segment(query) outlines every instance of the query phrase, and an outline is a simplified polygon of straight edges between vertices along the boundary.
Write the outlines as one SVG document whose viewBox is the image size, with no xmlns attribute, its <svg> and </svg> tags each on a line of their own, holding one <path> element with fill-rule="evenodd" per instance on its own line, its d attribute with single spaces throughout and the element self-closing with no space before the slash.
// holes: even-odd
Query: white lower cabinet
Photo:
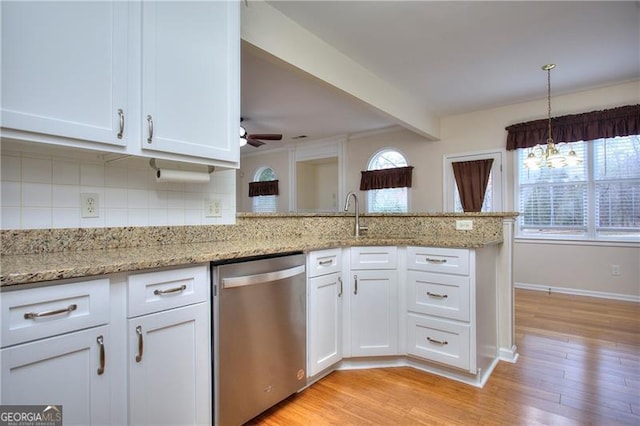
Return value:
<svg viewBox="0 0 640 426">
<path fill-rule="evenodd" d="M 497 358 L 496 285 L 495 248 L 464 249 L 407 247 L 407 354 L 463 370 L 475 375 L 488 370 Z"/>
<path fill-rule="evenodd" d="M 25 290 L 8 291 L 2 294 L 2 348 L 0 352 L 1 370 L 0 405 L 61 405 L 64 424 L 90 425 L 111 423 L 110 393 L 112 376 L 118 373 L 111 362 L 112 334 L 110 330 L 108 309 L 109 301 L 109 281 L 105 279 L 94 280 Z"/>
<path fill-rule="evenodd" d="M 404 362 L 467 383 L 482 386 L 498 360 L 497 327 L 497 279 L 496 264 L 498 245 L 471 249 L 464 248 L 363 246 L 342 250 L 342 265 L 337 260 L 336 254 L 329 251 L 311 252 L 309 256 L 309 335 L 310 377 L 342 361 L 342 368 L 362 366 L 369 367 L 377 364 L 373 358 L 378 356 L 397 357 L 393 362 Z M 342 303 L 342 354 L 339 349 L 340 317 L 340 303 Z"/>
<path fill-rule="evenodd" d="M 130 424 L 160 425 L 165 424 L 210 424 L 209 407 L 211 402 L 208 371 L 210 366 L 208 344 L 208 306 L 205 302 L 140 317 L 128 320 L 129 352 L 129 416 Z"/>
<path fill-rule="evenodd" d="M 65 425 L 102 425 L 127 423 L 132 425 L 189 424 L 211 424 L 211 368 L 208 264 L 127 275 L 121 274 L 105 278 L 67 283 L 52 282 L 36 288 L 6 291 L 1 294 L 0 405 L 62 405 L 62 420 Z"/>
<path fill-rule="evenodd" d="M 398 290 L 397 247 L 354 247 L 350 249 L 349 291 L 348 295 L 350 316 L 347 326 L 349 327 L 350 357 L 394 355 L 398 354 Z"/>
<path fill-rule="evenodd" d="M 330 249 L 310 253 L 308 257 L 308 347 L 308 377 L 312 377 L 342 360 L 342 315 L 344 291 L 340 268 L 340 249 Z"/>
<path fill-rule="evenodd" d="M 350 303 L 351 357 L 365 356 L 396 355 L 398 351 L 398 327 L 397 270 L 352 270 L 352 291 L 349 296 Z"/>
<path fill-rule="evenodd" d="M 1 405 L 62 405 L 62 418 L 65 425 L 91 425 L 110 424 L 110 378 L 113 372 L 103 351 L 110 346 L 109 326 L 102 326 L 18 345 L 0 350 L 2 386 Z"/>
<path fill-rule="evenodd" d="M 211 423 L 210 338 L 208 292 L 208 271 L 206 265 L 131 275 L 128 280 L 128 310 L 130 317 L 128 321 L 129 423 L 133 425 L 188 424 L 207 424 Z"/>
</svg>

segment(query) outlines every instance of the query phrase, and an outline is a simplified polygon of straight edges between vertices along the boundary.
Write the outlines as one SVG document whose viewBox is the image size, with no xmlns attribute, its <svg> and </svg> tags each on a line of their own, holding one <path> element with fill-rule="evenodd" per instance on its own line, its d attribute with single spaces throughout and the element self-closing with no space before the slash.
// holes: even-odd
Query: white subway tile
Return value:
<svg viewBox="0 0 640 426">
<path fill-rule="evenodd" d="M 21 178 L 22 182 L 50 184 L 52 183 L 52 163 L 51 159 L 44 159 L 23 157 L 21 161 Z"/>
<path fill-rule="evenodd" d="M 2 155 L 1 162 L 1 177 L 2 181 L 21 181 L 21 160 L 19 156 Z"/>
<path fill-rule="evenodd" d="M 121 188 L 104 188 L 104 208 L 122 208 L 126 209 L 128 205 L 127 189 Z"/>
<path fill-rule="evenodd" d="M 4 179 L 1 183 L 1 203 L 3 207 L 6 206 L 19 207 L 21 204 L 21 183 L 12 181 L 4 181 Z"/>
<path fill-rule="evenodd" d="M 76 208 L 79 212 L 80 206 L 80 187 L 76 185 L 57 185 L 53 184 L 52 187 L 52 205 L 54 208 L 59 207 Z M 100 205 L 100 199 L 99 202 Z"/>
<path fill-rule="evenodd" d="M 136 189 L 127 189 L 127 207 L 131 209 L 131 208 L 136 209 L 148 209 L 148 191 L 144 190 Z"/>
<path fill-rule="evenodd" d="M 52 224 L 52 208 L 30 207 L 22 207 L 21 212 L 21 229 L 42 229 L 51 228 Z"/>
<path fill-rule="evenodd" d="M 33 183 L 23 182 L 21 185 L 21 200 L 22 206 L 29 207 L 52 207 L 52 185 L 43 183 Z"/>
<path fill-rule="evenodd" d="M 80 226 L 80 210 L 77 208 L 60 208 L 54 207 L 52 210 L 52 228 L 76 228 Z"/>
<path fill-rule="evenodd" d="M 105 226 L 110 227 L 124 227 L 128 225 L 128 213 L 126 208 L 105 208 Z"/>
<path fill-rule="evenodd" d="M 80 164 L 76 162 L 54 159 L 52 165 L 53 173 L 52 184 L 80 185 Z"/>
<path fill-rule="evenodd" d="M 3 205 L 0 210 L 1 210 L 0 225 L 1 229 L 21 229 L 21 211 L 20 207 L 9 207 Z"/>
<path fill-rule="evenodd" d="M 95 164 L 80 164 L 80 182 L 82 186 L 105 186 L 105 168 L 103 165 Z"/>
</svg>

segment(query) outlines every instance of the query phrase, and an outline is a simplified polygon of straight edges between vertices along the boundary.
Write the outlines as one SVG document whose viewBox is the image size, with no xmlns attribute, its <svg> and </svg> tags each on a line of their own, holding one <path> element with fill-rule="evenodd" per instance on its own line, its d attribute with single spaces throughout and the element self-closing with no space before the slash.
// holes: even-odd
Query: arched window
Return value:
<svg viewBox="0 0 640 426">
<path fill-rule="evenodd" d="M 402 213 L 408 211 L 408 187 L 400 187 L 398 188 L 390 188 L 370 190 L 367 191 L 367 211 L 370 213 L 376 213 L 389 212 Z M 375 170 L 404 167 L 408 166 L 406 158 L 399 152 L 393 149 L 385 149 L 375 154 L 369 162 L 367 170 Z"/>
<path fill-rule="evenodd" d="M 276 195 L 264 195 L 260 196 L 252 196 L 253 212 L 260 213 L 271 213 L 277 211 Z M 256 172 L 254 176 L 254 182 L 272 181 L 276 181 L 276 175 L 272 168 L 268 167 L 261 167 Z"/>
</svg>

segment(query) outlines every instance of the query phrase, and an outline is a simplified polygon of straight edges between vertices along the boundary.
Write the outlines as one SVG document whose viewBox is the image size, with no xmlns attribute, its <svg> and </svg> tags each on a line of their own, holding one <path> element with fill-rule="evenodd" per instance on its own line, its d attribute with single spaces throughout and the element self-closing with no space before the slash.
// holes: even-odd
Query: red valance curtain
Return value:
<svg viewBox="0 0 640 426">
<path fill-rule="evenodd" d="M 411 187 L 412 181 L 412 174 L 413 166 L 404 167 L 364 171 L 361 172 L 361 177 L 360 190 L 371 190 L 388 188 L 407 187 Z"/>
<path fill-rule="evenodd" d="M 259 196 L 278 195 L 279 193 L 278 184 L 279 180 L 275 180 L 271 181 L 265 181 L 249 182 L 249 197 Z"/>
<path fill-rule="evenodd" d="M 452 163 L 453 170 L 462 205 L 464 212 L 480 212 L 482 208 L 491 170 L 493 159 L 457 162 Z"/>
<path fill-rule="evenodd" d="M 619 107 L 611 109 L 557 117 L 553 117 L 551 121 L 552 137 L 556 143 L 565 142 L 586 141 L 603 138 L 640 134 L 640 104 Z M 533 147 L 538 144 L 545 144 L 548 137 L 548 119 L 542 119 L 516 124 L 506 127 L 507 133 L 507 150 Z"/>
</svg>

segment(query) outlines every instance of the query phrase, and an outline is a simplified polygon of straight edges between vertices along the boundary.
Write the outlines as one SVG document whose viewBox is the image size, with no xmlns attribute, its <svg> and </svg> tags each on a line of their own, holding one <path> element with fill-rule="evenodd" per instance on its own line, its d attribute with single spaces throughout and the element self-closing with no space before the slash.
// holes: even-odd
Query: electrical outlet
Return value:
<svg viewBox="0 0 640 426">
<path fill-rule="evenodd" d="M 205 217 L 222 217 L 222 203 L 220 199 L 215 199 L 213 200 L 205 200 Z"/>
<path fill-rule="evenodd" d="M 456 230 L 472 230 L 473 228 L 473 220 L 456 220 Z"/>
<path fill-rule="evenodd" d="M 611 275 L 614 276 L 620 276 L 621 274 L 621 269 L 620 265 L 616 265 L 612 264 L 611 267 Z"/>
<path fill-rule="evenodd" d="M 95 193 L 80 193 L 81 209 L 81 218 L 94 218 L 99 217 L 99 195 Z"/>
</svg>

